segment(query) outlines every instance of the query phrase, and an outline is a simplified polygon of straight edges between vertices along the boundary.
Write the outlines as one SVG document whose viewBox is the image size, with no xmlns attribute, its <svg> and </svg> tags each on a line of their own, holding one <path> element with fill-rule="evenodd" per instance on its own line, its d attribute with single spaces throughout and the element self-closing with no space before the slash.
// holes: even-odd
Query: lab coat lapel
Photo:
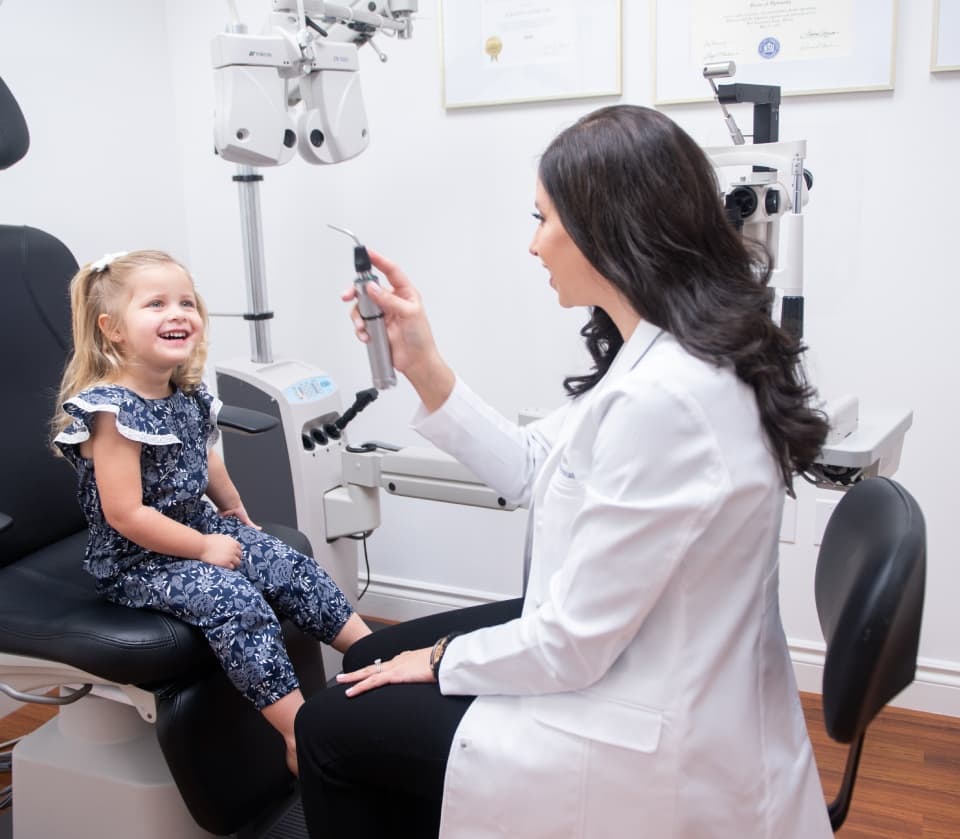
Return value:
<svg viewBox="0 0 960 839">
<path fill-rule="evenodd" d="M 621 348 L 604 377 L 592 390 L 579 399 L 570 413 L 559 436 L 542 467 L 532 494 L 528 515 L 523 558 L 523 595 L 527 592 L 533 555 L 533 541 L 536 504 L 540 502 L 568 442 L 590 403 L 601 393 L 637 366 L 665 331 L 642 319 L 628 340 Z"/>
<path fill-rule="evenodd" d="M 590 404 L 638 365 L 658 340 L 665 334 L 663 330 L 645 321 L 641 320 L 628 340 L 621 348 L 607 372 L 592 390 L 577 399 L 554 445 L 542 467 L 532 497 L 532 503 L 536 504 L 542 497 L 547 484 L 557 465 L 567 443 L 580 422 Z"/>
</svg>

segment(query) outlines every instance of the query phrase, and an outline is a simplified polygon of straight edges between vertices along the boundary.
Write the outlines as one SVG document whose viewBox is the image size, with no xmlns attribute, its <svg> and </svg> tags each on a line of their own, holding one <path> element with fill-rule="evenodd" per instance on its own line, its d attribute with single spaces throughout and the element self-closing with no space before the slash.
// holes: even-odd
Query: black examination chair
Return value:
<svg viewBox="0 0 960 839">
<path fill-rule="evenodd" d="M 13 754 L 13 826 L 16 839 L 123 836 L 127 839 L 186 839 L 216 835 L 256 836 L 295 795 L 295 781 L 286 768 L 283 741 L 227 680 L 199 631 L 160 613 L 125 609 L 100 599 L 81 566 L 86 538 L 85 524 L 75 497 L 75 474 L 65 461 L 53 456 L 47 446 L 49 419 L 71 340 L 67 283 L 78 266 L 66 247 L 52 236 L 34 228 L 0 225 L 0 350 L 3 403 L 0 420 L 0 689 L 18 699 L 25 690 L 43 696 L 54 686 L 67 696 L 57 716 L 17 745 Z M 0 78 L 0 170 L 10 166 L 25 154 L 30 140 L 19 107 Z M 289 649 L 307 696 L 325 684 L 319 645 L 285 625 Z M 304 535 L 288 528 L 267 528 L 308 554 L 312 551 Z"/>
</svg>

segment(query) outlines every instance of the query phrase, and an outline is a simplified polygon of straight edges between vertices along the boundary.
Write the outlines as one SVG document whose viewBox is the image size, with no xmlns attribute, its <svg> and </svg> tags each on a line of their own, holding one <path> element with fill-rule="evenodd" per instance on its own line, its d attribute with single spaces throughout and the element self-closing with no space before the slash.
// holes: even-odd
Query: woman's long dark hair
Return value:
<svg viewBox="0 0 960 839">
<path fill-rule="evenodd" d="M 794 471 L 805 471 L 819 454 L 828 429 L 825 416 L 809 406 L 814 391 L 806 382 L 800 361 L 804 346 L 771 319 L 770 260 L 763 246 L 747 243 L 725 217 L 714 172 L 704 152 L 681 128 L 659 112 L 644 107 L 619 105 L 596 110 L 557 136 L 540 159 L 539 178 L 569 235 L 590 263 L 621 292 L 643 319 L 669 332 L 692 355 L 718 365 L 731 364 L 738 377 L 753 388 L 769 444 L 789 489 Z M 586 393 L 603 377 L 624 341 L 609 315 L 598 307 L 581 331 L 594 363 L 592 373 L 565 378 L 564 386 L 572 397 Z"/>
</svg>

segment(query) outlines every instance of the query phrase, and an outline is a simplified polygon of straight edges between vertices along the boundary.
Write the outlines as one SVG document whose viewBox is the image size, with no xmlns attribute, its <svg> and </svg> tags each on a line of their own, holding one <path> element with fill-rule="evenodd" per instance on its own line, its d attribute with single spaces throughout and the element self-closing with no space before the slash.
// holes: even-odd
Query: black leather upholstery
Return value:
<svg viewBox="0 0 960 839">
<path fill-rule="evenodd" d="M 128 684 L 170 683 L 186 679 L 218 666 L 205 640 L 197 630 L 169 616 L 145 610 L 133 610 L 107 602 L 96 594 L 91 576 L 80 568 L 86 542 L 86 530 L 49 544 L 29 556 L 28 561 L 12 563 L 0 571 L 0 649 L 5 652 L 39 658 L 51 658 L 94 674 L 106 680 Z M 300 532 L 278 525 L 266 525 L 271 532 L 309 554 L 311 547 Z"/>
<path fill-rule="evenodd" d="M 902 486 L 884 477 L 861 481 L 845 494 L 831 517 L 822 542 L 816 575 L 816 602 L 827 648 L 824 672 L 824 711 L 829 735 L 840 742 L 849 743 L 863 731 L 879 710 L 915 678 L 925 583 L 925 524 L 918 504 Z"/>
<path fill-rule="evenodd" d="M 887 478 L 869 478 L 854 485 L 837 504 L 823 536 L 816 569 L 815 594 L 818 614 L 826 643 L 822 698 L 826 731 L 841 743 L 853 743 L 841 792 L 829 808 L 834 830 L 842 824 L 849 806 L 865 731 L 878 712 L 915 679 L 925 587 L 926 539 L 924 518 L 916 501 L 901 485 Z"/>
<path fill-rule="evenodd" d="M 86 528 L 76 500 L 76 478 L 66 461 L 52 457 L 47 444 L 47 431 L 70 342 L 70 316 L 66 285 L 78 266 L 62 242 L 34 228 L 0 226 L 0 348 L 4 360 L 0 380 L 4 407 L 0 414 L 0 449 L 4 479 L 0 483 L 0 511 L 14 518 L 12 526 L 0 534 L 0 567 L 50 543 Z"/>
<path fill-rule="evenodd" d="M 27 153 L 29 146 L 29 134 L 26 122 L 18 104 L 1 77 L 0 79 L 0 170 L 5 169 L 17 162 Z"/>
<path fill-rule="evenodd" d="M 154 681 L 160 676 L 169 680 L 187 677 L 208 667 L 212 655 L 203 643 L 198 643 L 193 630 L 181 622 L 153 612 L 132 610 L 103 601 L 94 591 L 92 578 L 80 568 L 87 536 L 84 531 L 48 545 L 24 561 L 13 563 L 0 571 L 0 641 L 4 652 L 40 658 L 52 658 L 114 682 L 137 684 Z"/>
</svg>

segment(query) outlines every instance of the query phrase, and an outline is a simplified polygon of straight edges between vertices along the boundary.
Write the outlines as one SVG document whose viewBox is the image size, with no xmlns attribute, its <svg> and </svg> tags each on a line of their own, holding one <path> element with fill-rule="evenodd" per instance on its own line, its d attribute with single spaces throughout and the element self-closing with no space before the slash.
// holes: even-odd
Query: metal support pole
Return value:
<svg viewBox="0 0 960 839">
<path fill-rule="evenodd" d="M 238 185 L 240 203 L 241 225 L 247 293 L 247 317 L 250 321 L 252 361 L 256 363 L 269 363 L 273 361 L 268 322 L 271 316 L 268 307 L 267 299 L 265 265 L 259 195 L 259 184 L 262 179 L 254 167 L 239 164 L 234 179 Z"/>
</svg>

